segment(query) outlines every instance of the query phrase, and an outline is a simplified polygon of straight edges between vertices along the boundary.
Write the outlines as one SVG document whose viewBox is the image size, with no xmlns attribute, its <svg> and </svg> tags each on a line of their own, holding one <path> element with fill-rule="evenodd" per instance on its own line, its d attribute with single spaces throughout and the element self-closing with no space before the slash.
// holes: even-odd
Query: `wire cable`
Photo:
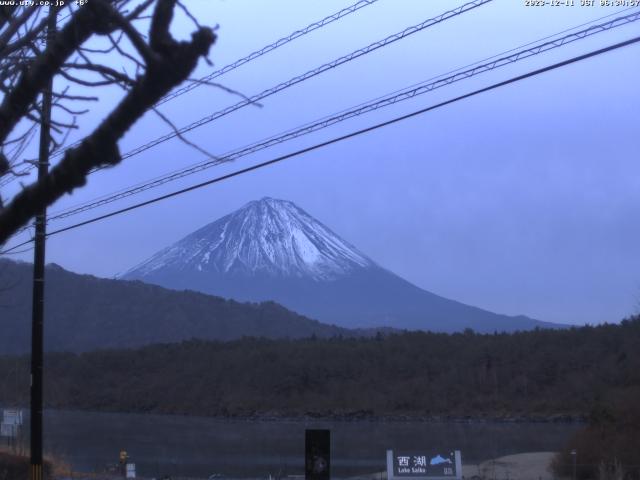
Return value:
<svg viewBox="0 0 640 480">
<path fill-rule="evenodd" d="M 640 42 L 640 35 L 633 38 L 605 47 L 510 78 L 453 98 L 383 122 L 301 149 L 249 167 L 245 168 L 142 202 L 56 230 L 49 232 L 46 236 L 52 236 L 109 218 L 192 191 L 269 166 L 282 162 L 288 159 L 296 157 L 345 140 L 371 132 L 452 104 L 529 78 L 615 50 Z M 30 240 L 14 246 L 0 253 L 5 254 L 34 241 Z"/>
<path fill-rule="evenodd" d="M 344 121 L 415 97 L 464 79 L 493 70 L 585 38 L 626 24 L 640 20 L 640 11 L 633 14 L 611 20 L 548 42 L 536 44 L 532 48 L 516 51 L 511 55 L 500 57 L 495 56 L 487 63 L 476 62 L 474 67 L 453 74 L 427 83 L 422 83 L 349 109 L 307 124 L 279 135 L 270 137 L 247 146 L 227 153 L 217 159 L 205 161 L 117 192 L 56 213 L 50 216 L 49 222 L 69 217 L 145 191 L 224 163 L 230 162 L 264 149 L 328 127 Z"/>
<path fill-rule="evenodd" d="M 460 6 L 398 32 L 313 69 L 274 86 L 205 117 L 175 131 L 170 132 L 135 148 L 121 155 L 122 160 L 132 157 L 156 146 L 223 117 L 249 105 L 257 103 L 264 99 L 291 87 L 379 49 L 394 43 L 409 36 L 483 5 L 491 2 L 494 0 L 474 0 Z M 90 174 L 103 169 L 108 167 L 100 167 L 92 170 Z M 33 167 L 27 167 L 22 173 L 29 171 Z M 62 151 L 52 155 L 54 157 L 61 155 Z M 0 182 L 0 187 L 4 186 Z"/>
<path fill-rule="evenodd" d="M 341 19 L 365 7 L 375 3 L 379 0 L 359 0 L 359 1 L 303 28 L 298 30 L 267 45 L 199 79 L 194 83 L 180 88 L 166 95 L 157 102 L 154 106 L 158 106 L 186 93 L 204 84 L 268 53 L 291 42 L 296 39 Z M 30 166 L 20 172 L 18 176 L 28 173 L 34 167 Z M 0 183 L 0 188 L 14 180 L 17 176 L 12 176 L 8 182 Z M 81 139 L 65 149 L 77 147 L 81 143 Z M 53 158 L 61 155 L 64 150 L 60 150 L 52 154 Z M 72 16 L 72 12 L 58 21 L 61 22 Z"/>
<path fill-rule="evenodd" d="M 233 62 L 201 78 L 195 83 L 180 88 L 175 90 L 159 100 L 156 106 L 163 104 L 194 89 L 247 63 L 292 41 L 311 32 L 329 24 L 376 2 L 378 0 L 360 0 L 354 4 L 339 11 L 290 34 L 260 49 L 253 52 L 248 55 Z"/>
<path fill-rule="evenodd" d="M 558 36 L 576 29 L 633 9 L 636 7 L 630 7 L 619 11 L 603 16 L 533 41 L 507 50 L 475 62 L 471 63 L 404 88 L 396 90 L 386 95 L 380 96 L 370 101 L 361 103 L 349 109 L 344 109 L 331 115 L 320 118 L 316 122 L 329 119 L 333 116 L 348 112 L 356 108 L 364 106 L 372 102 L 384 99 L 384 98 L 425 84 L 426 83 L 460 71 L 472 67 L 515 51 Z M 163 179 L 167 177 L 201 167 L 208 168 L 210 161 L 196 163 L 184 168 L 175 170 L 143 182 L 97 197 L 93 199 L 54 213 L 54 215 L 72 210 L 105 199 L 109 199 L 121 193 L 128 193 L 129 190 L 144 186 L 151 182 Z M 269 140 L 273 140 L 283 135 L 295 131 L 295 129 L 292 129 L 263 139 L 243 147 L 243 149 Z M 239 150 L 232 150 L 224 154 L 221 159 L 233 152 Z M 300 128 L 311 125 L 313 122 L 305 124 Z"/>
<path fill-rule="evenodd" d="M 172 131 L 123 154 L 122 159 L 126 159 L 141 153 L 158 145 L 202 126 L 247 106 L 259 102 L 264 99 L 309 79 L 389 45 L 407 37 L 488 3 L 494 0 L 474 0 L 458 7 L 426 20 L 350 53 L 299 75 L 230 106 L 218 111 L 177 130 L 177 132 Z"/>
</svg>

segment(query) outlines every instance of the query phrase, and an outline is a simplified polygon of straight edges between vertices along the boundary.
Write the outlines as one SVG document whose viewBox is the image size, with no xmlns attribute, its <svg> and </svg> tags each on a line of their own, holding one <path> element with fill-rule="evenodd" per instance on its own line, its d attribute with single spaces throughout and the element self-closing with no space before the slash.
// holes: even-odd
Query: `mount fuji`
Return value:
<svg viewBox="0 0 640 480">
<path fill-rule="evenodd" d="M 524 316 L 506 316 L 450 300 L 421 289 L 382 267 L 292 202 L 269 198 L 249 202 L 238 210 L 192 233 L 176 243 L 158 252 L 120 277 L 125 280 L 137 280 L 179 290 L 189 289 L 242 301 L 261 301 L 272 300 L 311 318 L 349 328 L 391 327 L 401 329 L 453 332 L 469 328 L 482 332 L 525 330 L 537 327 L 555 328 L 559 325 L 534 320 Z"/>
</svg>

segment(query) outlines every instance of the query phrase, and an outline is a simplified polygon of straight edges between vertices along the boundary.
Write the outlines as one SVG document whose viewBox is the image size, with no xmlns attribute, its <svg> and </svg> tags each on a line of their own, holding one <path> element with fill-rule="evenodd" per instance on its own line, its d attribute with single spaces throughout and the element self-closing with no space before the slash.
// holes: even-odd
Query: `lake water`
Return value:
<svg viewBox="0 0 640 480">
<path fill-rule="evenodd" d="M 278 474 L 299 475 L 304 473 L 304 436 L 306 428 L 327 428 L 331 430 L 332 474 L 335 478 L 385 470 L 386 449 L 461 449 L 464 465 L 510 454 L 537 451 L 554 451 L 560 449 L 579 424 L 474 422 L 470 423 L 447 422 L 319 421 L 249 421 L 180 416 L 60 411 L 45 411 L 45 450 L 64 457 L 77 471 L 103 471 L 106 465 L 117 463 L 120 449 L 125 449 L 136 464 L 138 475 L 148 477 L 163 475 L 205 477 L 215 473 L 236 477 L 265 477 Z"/>
</svg>

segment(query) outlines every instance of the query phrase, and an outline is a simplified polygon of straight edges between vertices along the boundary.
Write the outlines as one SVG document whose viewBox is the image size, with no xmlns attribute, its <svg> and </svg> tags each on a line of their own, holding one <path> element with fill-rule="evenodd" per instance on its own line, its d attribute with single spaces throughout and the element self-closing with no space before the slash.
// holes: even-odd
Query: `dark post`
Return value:
<svg viewBox="0 0 640 480">
<path fill-rule="evenodd" d="M 305 480 L 330 480 L 330 430 L 305 430 Z"/>
<path fill-rule="evenodd" d="M 46 218 L 46 207 L 35 216 L 35 236 L 32 311 L 32 336 L 31 379 L 30 432 L 31 480 L 43 480 L 43 331 L 45 262 Z M 50 127 L 53 81 L 52 79 L 42 93 L 42 107 L 38 167 L 38 181 L 47 175 L 49 164 Z M 56 31 L 56 8 L 50 6 L 47 30 L 47 45 Z"/>
</svg>

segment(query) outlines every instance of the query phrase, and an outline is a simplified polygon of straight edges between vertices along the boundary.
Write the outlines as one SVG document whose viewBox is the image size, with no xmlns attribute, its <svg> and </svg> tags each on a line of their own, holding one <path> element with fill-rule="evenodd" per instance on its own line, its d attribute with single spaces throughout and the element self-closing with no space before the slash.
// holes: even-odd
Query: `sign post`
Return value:
<svg viewBox="0 0 640 480">
<path fill-rule="evenodd" d="M 121 449 L 119 455 L 120 474 L 124 477 L 127 478 L 127 468 L 129 457 L 127 452 L 123 449 Z"/>
<path fill-rule="evenodd" d="M 434 451 L 428 450 L 411 452 L 387 450 L 387 474 L 388 480 L 400 480 L 404 479 L 417 480 L 439 480 L 462 479 L 462 469 L 461 454 L 459 450 L 450 450 Z"/>
<path fill-rule="evenodd" d="M 313 430 L 307 429 L 305 433 L 305 480 L 330 480 L 330 430 L 322 429 L 317 429 Z"/>
</svg>

